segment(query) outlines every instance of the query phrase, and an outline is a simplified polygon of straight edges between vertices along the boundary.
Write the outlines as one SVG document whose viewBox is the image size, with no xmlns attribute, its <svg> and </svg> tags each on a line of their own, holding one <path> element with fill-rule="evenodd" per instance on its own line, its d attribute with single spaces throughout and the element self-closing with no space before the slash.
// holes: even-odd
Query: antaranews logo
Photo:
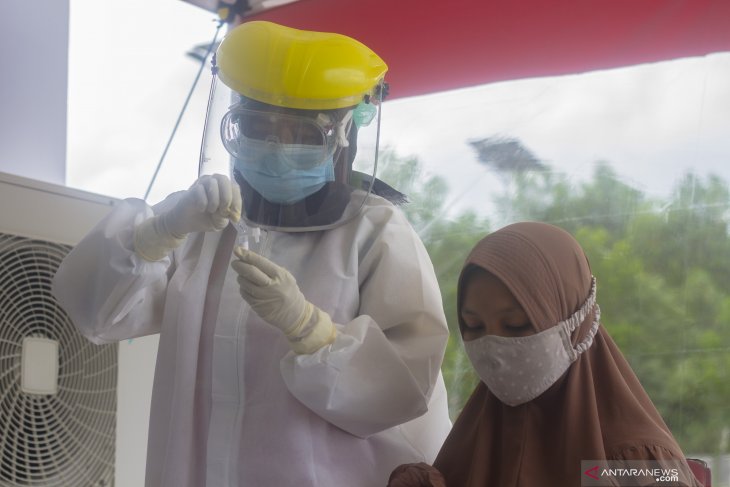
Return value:
<svg viewBox="0 0 730 487">
<path fill-rule="evenodd" d="M 591 478 L 597 480 L 601 480 L 599 479 L 601 478 L 596 475 L 600 475 L 599 468 L 601 468 L 597 465 L 595 466 L 588 468 L 590 469 L 585 470 L 584 474 Z"/>
<path fill-rule="evenodd" d="M 592 460 L 582 460 L 581 465 L 581 487 L 617 486 L 626 487 L 649 485 L 666 486 L 692 485 L 688 477 L 692 475 L 680 461 L 666 460 L 661 462 L 655 461 L 642 461 Z"/>
</svg>

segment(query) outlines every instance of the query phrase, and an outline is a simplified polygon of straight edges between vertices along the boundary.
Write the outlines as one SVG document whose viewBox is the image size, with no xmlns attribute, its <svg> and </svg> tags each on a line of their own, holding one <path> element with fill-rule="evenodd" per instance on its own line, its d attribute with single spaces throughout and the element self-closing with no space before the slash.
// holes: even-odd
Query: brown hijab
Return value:
<svg viewBox="0 0 730 487">
<path fill-rule="evenodd" d="M 599 327 L 592 344 L 553 386 L 536 399 L 515 407 L 508 406 L 499 401 L 482 382 L 478 385 L 455 423 L 434 464 L 444 476 L 449 487 L 488 487 L 581 486 L 581 460 L 619 459 L 634 460 L 684 459 L 681 450 L 658 412 L 625 359 L 603 327 Z M 525 222 L 507 226 L 482 239 L 467 258 L 460 278 L 457 308 L 460 316 L 466 268 L 477 266 L 497 276 L 510 290 L 525 310 L 538 333 L 567 318 L 580 308 L 589 294 L 592 276 L 587 258 L 577 241 L 566 231 L 545 223 Z M 594 320 L 595 309 L 573 333 L 573 343 L 581 342 Z M 597 296 L 600 303 L 600 280 Z"/>
</svg>

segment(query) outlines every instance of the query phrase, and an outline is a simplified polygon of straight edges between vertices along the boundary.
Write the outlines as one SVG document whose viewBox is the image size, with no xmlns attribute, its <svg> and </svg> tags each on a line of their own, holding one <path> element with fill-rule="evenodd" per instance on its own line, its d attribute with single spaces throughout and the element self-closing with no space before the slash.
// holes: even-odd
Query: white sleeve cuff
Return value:
<svg viewBox="0 0 730 487">
<path fill-rule="evenodd" d="M 161 218 L 157 216 L 145 220 L 134 228 L 134 244 L 135 252 L 145 260 L 154 262 L 162 259 L 173 249 L 178 247 L 184 241 L 185 237 L 179 238 L 173 236 L 169 233 L 161 230 Z"/>
<path fill-rule="evenodd" d="M 306 304 L 312 307 L 311 317 L 303 327 L 297 327 L 300 333 L 287 335 L 289 339 L 292 350 L 298 354 L 310 354 L 335 341 L 337 330 L 328 314 L 310 303 Z"/>
</svg>

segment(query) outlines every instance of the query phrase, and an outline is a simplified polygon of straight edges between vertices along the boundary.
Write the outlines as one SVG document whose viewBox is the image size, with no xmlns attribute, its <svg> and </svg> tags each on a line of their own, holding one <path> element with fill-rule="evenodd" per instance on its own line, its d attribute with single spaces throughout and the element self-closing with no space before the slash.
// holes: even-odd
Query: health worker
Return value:
<svg viewBox="0 0 730 487">
<path fill-rule="evenodd" d="M 160 333 L 150 417 L 146 482 L 147 487 L 287 487 L 382 487 L 397 464 L 433 461 L 451 426 L 440 368 L 448 336 L 438 284 L 426 249 L 396 204 L 404 196 L 375 177 L 377 146 L 355 158 L 358 138 L 370 130 L 377 140 L 380 104 L 387 91 L 385 63 L 365 45 L 344 35 L 297 30 L 265 21 L 251 21 L 231 29 L 217 49 L 198 179 L 188 190 L 174 193 L 152 208 L 140 199 L 124 199 L 66 257 L 55 276 L 53 292 L 83 335 L 100 345 Z"/>
</svg>

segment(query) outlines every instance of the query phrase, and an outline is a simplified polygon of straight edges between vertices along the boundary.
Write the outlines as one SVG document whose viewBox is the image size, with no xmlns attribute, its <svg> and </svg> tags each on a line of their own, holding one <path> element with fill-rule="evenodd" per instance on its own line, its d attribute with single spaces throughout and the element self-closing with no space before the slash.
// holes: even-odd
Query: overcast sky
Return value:
<svg viewBox="0 0 730 487">
<path fill-rule="evenodd" d="M 432 95 L 389 101 L 383 107 L 381 144 L 395 148 L 399 154 L 417 156 L 428 173 L 446 177 L 458 207 L 481 208 L 487 187 L 494 188 L 498 181 L 479 164 L 467 140 L 497 135 L 519 138 L 540 160 L 578 180 L 589 175 L 596 161 L 609 161 L 625 181 L 652 195 L 665 195 L 680 175 L 691 169 L 703 175 L 713 171 L 730 181 L 730 53 L 570 76 L 505 82 Z M 216 24 L 214 15 L 178 0 L 127 0 L 121 3 L 96 0 L 71 0 L 67 185 L 116 197 L 143 197 L 199 66 L 186 52 L 195 45 L 212 41 Z M 148 200 L 154 203 L 173 191 L 186 188 L 195 180 L 210 74 L 206 68 Z"/>
</svg>

